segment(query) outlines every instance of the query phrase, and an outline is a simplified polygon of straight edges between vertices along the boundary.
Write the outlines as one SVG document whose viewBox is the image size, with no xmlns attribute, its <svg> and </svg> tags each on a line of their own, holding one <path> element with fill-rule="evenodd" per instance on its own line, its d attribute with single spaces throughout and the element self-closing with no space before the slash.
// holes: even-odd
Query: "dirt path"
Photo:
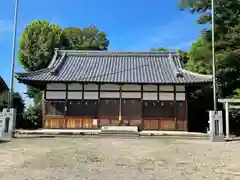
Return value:
<svg viewBox="0 0 240 180">
<path fill-rule="evenodd" d="M 167 179 L 178 180 L 198 180 L 202 179 L 221 180 L 240 180 L 240 157 L 239 153 L 240 147 L 240 142 L 222 143 L 214 143 L 204 140 L 147 139 L 93 138 L 52 138 L 38 139 L 30 138 L 28 139 L 17 139 L 7 143 L 0 143 L 0 179 L 28 180 L 79 180 L 83 179 L 102 180 L 121 180 L 146 180 L 150 179 L 163 180 Z"/>
</svg>

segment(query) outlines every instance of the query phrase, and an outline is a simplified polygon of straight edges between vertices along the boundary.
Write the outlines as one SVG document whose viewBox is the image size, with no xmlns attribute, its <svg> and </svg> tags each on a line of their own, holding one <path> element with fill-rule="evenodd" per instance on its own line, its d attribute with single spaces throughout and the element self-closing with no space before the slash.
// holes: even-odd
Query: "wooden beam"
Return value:
<svg viewBox="0 0 240 180">
<path fill-rule="evenodd" d="M 218 102 L 223 103 L 240 103 L 240 99 L 218 99 Z"/>
<path fill-rule="evenodd" d="M 230 104 L 229 109 L 240 109 L 240 106 L 235 105 L 231 105 Z"/>
</svg>

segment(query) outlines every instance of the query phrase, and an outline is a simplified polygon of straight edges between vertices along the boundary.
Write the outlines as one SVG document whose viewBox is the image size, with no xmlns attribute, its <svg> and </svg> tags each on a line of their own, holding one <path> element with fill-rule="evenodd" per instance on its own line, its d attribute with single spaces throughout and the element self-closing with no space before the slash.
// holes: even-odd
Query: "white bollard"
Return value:
<svg viewBox="0 0 240 180">
<path fill-rule="evenodd" d="M 16 118 L 16 109 L 12 108 L 4 108 L 0 114 L 0 138 L 11 138 L 14 130 L 15 130 Z"/>
<path fill-rule="evenodd" d="M 222 142 L 224 141 L 223 128 L 223 124 L 222 111 L 209 111 L 209 133 L 212 141 L 215 142 Z"/>
</svg>

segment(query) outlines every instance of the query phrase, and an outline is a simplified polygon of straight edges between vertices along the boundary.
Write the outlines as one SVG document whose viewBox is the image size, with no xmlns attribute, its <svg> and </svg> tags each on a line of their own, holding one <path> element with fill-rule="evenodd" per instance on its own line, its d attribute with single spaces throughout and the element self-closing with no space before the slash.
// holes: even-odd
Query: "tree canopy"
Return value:
<svg viewBox="0 0 240 180">
<path fill-rule="evenodd" d="M 65 49 L 84 50 L 107 50 L 109 44 L 109 40 L 106 37 L 106 36 L 105 32 L 101 31 L 100 31 L 94 26 L 89 26 L 89 27 L 81 29 L 77 27 L 71 27 L 63 29 L 64 41 L 63 45 Z"/>
<path fill-rule="evenodd" d="M 73 50 L 107 50 L 109 43 L 105 32 L 98 30 L 95 26 L 91 26 L 81 29 L 77 27 L 70 27 L 63 29 L 58 25 L 49 23 L 48 21 L 41 20 L 33 21 L 25 27 L 23 32 L 20 38 L 19 48 L 18 52 L 20 65 L 27 71 L 34 71 L 42 69 L 47 67 L 51 60 L 53 56 L 55 48 Z M 32 87 L 28 87 L 27 92 L 28 97 L 35 99 L 36 102 L 39 98 L 39 90 Z"/>
<path fill-rule="evenodd" d="M 34 71 L 47 67 L 47 66 L 52 58 L 54 52 L 54 48 L 61 48 L 62 40 L 62 30 L 58 25 L 54 24 L 52 24 L 48 23 L 50 22 L 37 20 L 32 22 L 24 28 L 24 30 L 20 38 L 19 49 L 18 53 L 19 57 L 19 62 L 22 67 L 27 71 Z"/>
<path fill-rule="evenodd" d="M 47 67 L 53 56 L 55 48 L 73 50 L 107 50 L 109 43 L 109 41 L 106 36 L 105 32 L 98 30 L 95 26 L 91 26 L 81 29 L 77 27 L 70 27 L 63 29 L 58 25 L 49 23 L 48 21 L 41 20 L 37 20 L 32 22 L 25 27 L 20 39 L 18 55 L 19 55 L 19 62 L 22 67 L 27 71 L 34 71 L 42 69 Z"/>
<path fill-rule="evenodd" d="M 55 48 L 73 50 L 107 50 L 109 43 L 105 32 L 99 30 L 94 26 L 84 27 L 86 28 L 72 27 L 62 28 L 56 24 L 52 24 L 47 21 L 43 20 L 37 20 L 33 21 L 25 27 L 23 32 L 20 38 L 19 46 L 18 55 L 19 64 L 27 71 L 34 71 L 46 68 L 50 62 L 54 54 Z M 35 105 L 28 108 L 25 114 L 25 119 L 33 118 L 32 121 L 38 124 L 39 115 L 42 113 L 39 107 L 41 100 L 41 91 L 32 87 L 28 87 L 26 93 L 28 97 L 34 100 Z"/>
<path fill-rule="evenodd" d="M 216 67 L 216 71 L 220 93 L 219 95 L 223 97 L 233 96 L 235 89 L 240 86 L 240 65 L 239 61 L 240 53 L 240 37 L 240 10 L 239 12 L 240 4 L 239 0 L 219 0 L 215 2 L 215 23 L 214 21 L 215 27 Z M 191 49 L 189 54 L 190 58 L 189 62 L 187 63 L 187 67 L 192 70 L 202 73 L 208 73 L 212 71 L 211 62 L 212 61 L 211 54 L 211 29 L 207 29 L 209 30 L 204 30 L 201 36 L 194 44 Z M 200 18 L 198 19 L 198 23 L 205 24 L 211 23 L 211 0 L 184 0 L 180 2 L 180 5 L 183 10 L 187 10 L 192 13 L 199 14 Z"/>
</svg>

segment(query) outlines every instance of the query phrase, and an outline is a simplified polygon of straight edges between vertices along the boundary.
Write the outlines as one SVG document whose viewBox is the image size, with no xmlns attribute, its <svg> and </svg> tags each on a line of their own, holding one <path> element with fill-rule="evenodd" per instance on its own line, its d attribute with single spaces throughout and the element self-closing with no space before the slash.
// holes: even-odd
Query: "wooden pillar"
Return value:
<svg viewBox="0 0 240 180">
<path fill-rule="evenodd" d="M 120 95 L 119 100 L 119 122 L 121 126 L 123 124 L 122 117 L 122 87 L 120 84 L 120 90 L 119 97 Z"/>
<path fill-rule="evenodd" d="M 144 128 L 144 124 L 143 113 L 144 109 L 143 100 L 143 85 L 141 85 L 141 128 L 143 129 Z"/>
<path fill-rule="evenodd" d="M 176 131 L 178 127 L 177 126 L 177 111 L 176 104 L 177 106 L 176 99 L 176 85 L 174 85 L 174 100 L 173 104 L 174 112 L 174 119 L 175 123 L 174 121 L 175 125 L 174 130 Z"/>
<path fill-rule="evenodd" d="M 67 128 L 68 118 L 68 84 L 66 84 L 66 91 L 65 100 L 65 104 L 64 119 L 64 127 Z"/>
<path fill-rule="evenodd" d="M 185 95 L 185 114 L 186 124 L 184 128 L 185 131 L 188 131 L 188 95 L 187 97 L 188 93 L 188 89 L 186 85 L 185 86 L 185 93 L 184 91 Z"/>
<path fill-rule="evenodd" d="M 98 127 L 100 127 L 100 119 L 99 115 L 100 109 L 100 96 L 101 90 L 101 86 L 102 85 L 98 84 L 98 99 L 97 112 L 98 112 L 97 117 Z"/>
<path fill-rule="evenodd" d="M 42 128 L 46 128 L 45 125 L 46 111 L 46 84 L 42 93 Z"/>
<path fill-rule="evenodd" d="M 226 126 L 226 138 L 229 138 L 229 103 L 227 102 L 225 102 L 225 112 Z"/>
</svg>

